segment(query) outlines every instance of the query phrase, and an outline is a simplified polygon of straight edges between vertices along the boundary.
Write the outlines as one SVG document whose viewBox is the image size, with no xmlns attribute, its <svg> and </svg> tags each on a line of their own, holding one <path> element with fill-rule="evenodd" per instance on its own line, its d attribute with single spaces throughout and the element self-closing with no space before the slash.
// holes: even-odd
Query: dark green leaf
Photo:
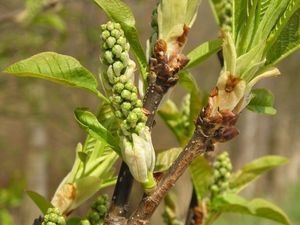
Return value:
<svg viewBox="0 0 300 225">
<path fill-rule="evenodd" d="M 18 76 L 29 77 L 34 77 L 44 79 L 74 87 L 86 89 L 96 94 L 100 97 L 105 99 L 97 89 L 97 82 L 95 78 L 92 73 L 82 66 L 79 61 L 72 57 L 51 52 L 44 52 L 31 57 L 13 64 L 4 70 L 4 72 L 10 74 Z"/>
<path fill-rule="evenodd" d="M 212 55 L 218 52 L 222 47 L 222 40 L 218 39 L 217 40 L 209 41 L 202 44 L 197 47 L 190 52 L 187 56 L 188 57 L 190 61 L 189 62 L 186 66 L 185 68 L 191 68 L 195 66 L 200 64 Z"/>
<path fill-rule="evenodd" d="M 219 212 L 225 212 L 245 214 L 268 219 L 275 221 L 282 224 L 289 225 L 291 224 L 286 214 L 279 208 L 273 204 L 263 199 L 253 199 L 252 201 L 248 201 L 240 196 L 233 194 L 225 194 L 219 196 L 215 198 L 212 204 L 213 208 Z"/>
<path fill-rule="evenodd" d="M 129 42 L 140 67 L 143 80 L 146 81 L 147 75 L 147 62 L 145 54 L 140 42 L 137 30 L 135 24 L 135 20 L 133 14 L 130 9 L 123 1 L 119 0 L 94 0 L 97 5 L 100 6 L 110 19 L 116 22 L 120 23 L 121 26 L 125 33 L 125 35 Z"/>
<path fill-rule="evenodd" d="M 274 98 L 271 92 L 266 89 L 254 89 L 250 92 L 253 96 L 253 97 L 247 107 L 250 111 L 251 111 L 268 115 L 275 115 L 276 113 L 276 109 L 273 108 L 274 100 Z"/>
<path fill-rule="evenodd" d="M 248 185 L 254 180 L 260 176 L 264 173 L 274 168 L 287 163 L 289 161 L 285 158 L 280 156 L 273 156 L 269 155 L 271 156 L 265 156 L 255 160 L 247 164 L 240 170 L 233 174 L 230 181 L 230 188 L 239 191 L 246 187 Z"/>
<path fill-rule="evenodd" d="M 189 171 L 191 175 L 193 184 L 194 187 L 197 195 L 198 200 L 202 200 L 203 196 L 208 189 L 208 187 L 211 183 L 212 173 L 212 168 L 207 160 L 201 156 L 199 156 L 199 157 L 195 159 L 189 167 Z"/>
<path fill-rule="evenodd" d="M 118 142 L 112 134 L 98 121 L 95 115 L 83 108 L 79 108 L 75 110 L 75 117 L 80 126 L 89 134 L 93 137 L 97 139 L 99 139 L 103 141 L 112 147 L 114 151 L 116 151 L 119 155 L 120 153 L 120 149 L 118 143 Z"/>
<path fill-rule="evenodd" d="M 277 63 L 288 56 L 295 51 L 300 48 L 300 10 L 298 10 L 290 19 L 285 27 L 284 27 L 277 40 L 269 49 L 267 53 L 267 60 L 266 65 L 273 65 Z"/>
<path fill-rule="evenodd" d="M 171 148 L 171 149 L 163 151 L 158 153 L 156 160 L 156 164 L 155 167 L 154 172 L 163 172 L 169 169 L 173 163 L 177 158 L 182 150 L 182 148 Z"/>
<path fill-rule="evenodd" d="M 26 191 L 26 192 L 28 195 L 36 205 L 41 211 L 44 214 L 46 214 L 48 208 L 50 208 L 54 207 L 48 200 L 39 194 L 35 192 L 31 191 Z"/>
</svg>

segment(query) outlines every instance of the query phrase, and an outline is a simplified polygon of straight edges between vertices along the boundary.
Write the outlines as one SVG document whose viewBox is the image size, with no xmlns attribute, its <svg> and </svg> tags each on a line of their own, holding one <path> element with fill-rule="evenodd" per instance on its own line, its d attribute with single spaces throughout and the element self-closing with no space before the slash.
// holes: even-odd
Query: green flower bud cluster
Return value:
<svg viewBox="0 0 300 225">
<path fill-rule="evenodd" d="M 118 23 L 109 22 L 106 24 L 102 25 L 102 32 L 101 36 L 103 43 L 102 48 L 103 46 L 104 53 L 102 57 L 103 63 L 107 66 L 106 77 L 112 92 L 110 99 L 115 112 L 115 116 L 121 120 L 121 128 L 123 135 L 128 136 L 132 133 L 138 133 L 145 127 L 146 117 L 142 110 L 142 101 L 138 97 L 137 89 L 133 83 L 133 72 L 132 67 L 135 67 L 134 62 L 129 59 L 129 45 L 124 35 L 123 31 Z"/>
<path fill-rule="evenodd" d="M 221 16 L 222 14 L 221 20 L 221 24 L 224 30 L 225 29 L 227 31 L 231 31 L 232 29 L 232 0 L 225 0 L 227 1 L 223 1 L 224 6 L 222 8 Z"/>
<path fill-rule="evenodd" d="M 48 208 L 48 209 L 45 215 L 43 220 L 42 225 L 65 225 L 66 223 L 64 216 L 62 214 L 58 208 Z"/>
<path fill-rule="evenodd" d="M 80 221 L 80 225 L 101 225 L 104 223 L 104 219 L 108 209 L 109 205 L 108 195 L 100 195 L 92 205 L 91 207 L 91 211 L 88 214 L 86 219 Z"/>
<path fill-rule="evenodd" d="M 231 175 L 232 167 L 232 165 L 229 156 L 227 152 L 224 152 L 218 156 L 214 164 L 213 182 L 210 188 L 211 189 L 212 197 L 213 197 L 226 192 L 229 190 L 229 183 L 228 181 Z"/>
</svg>

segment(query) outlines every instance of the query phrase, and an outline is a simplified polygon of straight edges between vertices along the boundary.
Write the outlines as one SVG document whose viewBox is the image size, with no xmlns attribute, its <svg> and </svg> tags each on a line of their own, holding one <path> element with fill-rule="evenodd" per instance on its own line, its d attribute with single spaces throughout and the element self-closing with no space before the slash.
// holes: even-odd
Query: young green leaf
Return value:
<svg viewBox="0 0 300 225">
<path fill-rule="evenodd" d="M 146 82 L 147 76 L 147 62 L 145 54 L 140 42 L 138 33 L 135 24 L 135 20 L 133 14 L 130 9 L 123 1 L 119 0 L 94 0 L 97 5 L 106 13 L 109 18 L 115 22 L 119 23 L 124 31 L 126 37 L 130 44 L 130 45 L 139 64 L 143 80 Z"/>
<path fill-rule="evenodd" d="M 273 65 L 277 63 L 291 54 L 295 51 L 300 48 L 300 10 L 299 10 L 294 13 L 294 14 L 283 29 L 279 36 L 277 40 L 269 49 L 266 56 L 267 60 L 266 65 Z"/>
<path fill-rule="evenodd" d="M 189 62 L 185 67 L 185 69 L 191 68 L 200 64 L 212 55 L 218 52 L 222 47 L 222 40 L 220 39 L 216 39 L 218 40 L 209 41 L 202 44 L 197 47 L 190 52 L 187 56 L 188 57 L 190 61 Z"/>
<path fill-rule="evenodd" d="M 160 152 L 157 155 L 155 167 L 154 172 L 163 172 L 169 169 L 173 163 L 175 161 L 182 150 L 182 148 L 171 148 L 171 149 Z"/>
<path fill-rule="evenodd" d="M 254 89 L 250 92 L 252 93 L 253 97 L 247 107 L 247 109 L 249 109 L 251 111 L 268 115 L 275 115 L 276 113 L 276 109 L 273 108 L 274 100 L 274 98 L 272 94 L 269 90 L 265 89 Z"/>
<path fill-rule="evenodd" d="M 53 205 L 45 198 L 39 194 L 33 191 L 26 191 L 26 192 L 28 195 L 36 205 L 41 211 L 44 214 L 46 214 L 48 208 L 53 207 Z"/>
<path fill-rule="evenodd" d="M 176 137 L 181 146 L 185 144 L 188 139 L 190 135 L 186 134 L 184 125 L 182 122 L 182 116 L 174 102 L 170 100 L 168 100 L 161 108 L 158 112 L 159 115 L 166 124 L 169 127 Z"/>
<path fill-rule="evenodd" d="M 76 191 L 76 195 L 74 200 L 72 203 L 70 210 L 77 208 L 80 205 L 85 201 L 94 195 L 100 188 L 102 183 L 100 178 L 91 176 L 87 176 L 80 179 L 75 182 Z"/>
<path fill-rule="evenodd" d="M 233 174 L 230 180 L 230 188 L 233 189 L 238 192 L 245 188 L 247 186 L 254 180 L 256 179 L 264 173 L 276 167 L 286 164 L 288 161 L 285 157 L 268 155 L 270 156 L 265 156 L 255 160 L 247 164 L 240 170 Z"/>
<path fill-rule="evenodd" d="M 279 208 L 273 204 L 265 200 L 261 199 L 253 199 L 252 201 L 248 201 L 245 199 L 235 194 L 224 194 L 216 197 L 212 203 L 212 206 L 215 211 L 220 212 L 238 213 L 243 214 L 269 219 L 277 222 L 282 224 L 289 225 L 291 224 L 286 214 Z"/>
<path fill-rule="evenodd" d="M 112 147 L 114 151 L 116 151 L 119 155 L 120 153 L 120 148 L 118 144 L 118 142 L 112 134 L 98 121 L 96 116 L 90 112 L 83 108 L 79 108 L 75 110 L 75 117 L 80 126 L 89 134 L 93 137 L 97 139 L 99 139 L 103 141 Z"/>
<path fill-rule="evenodd" d="M 72 57 L 52 52 L 43 52 L 21 61 L 17 62 L 7 68 L 2 72 L 18 76 L 27 77 L 34 77 L 48 80 L 73 87 L 86 89 L 92 92 L 101 98 L 106 99 L 97 89 L 97 82 L 95 78 L 92 73 L 82 66 L 79 61 Z"/>
<path fill-rule="evenodd" d="M 193 161 L 189 167 L 189 171 L 192 179 L 193 185 L 195 189 L 198 200 L 202 200 L 203 197 L 209 186 L 211 182 L 212 174 L 213 171 L 211 166 L 209 164 L 208 160 L 201 156 L 200 156 L 194 160 Z"/>
</svg>

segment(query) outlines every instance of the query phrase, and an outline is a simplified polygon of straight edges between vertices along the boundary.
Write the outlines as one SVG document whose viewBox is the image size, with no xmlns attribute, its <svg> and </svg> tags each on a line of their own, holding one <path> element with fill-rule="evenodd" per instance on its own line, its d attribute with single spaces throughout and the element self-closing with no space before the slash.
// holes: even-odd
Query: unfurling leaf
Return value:
<svg viewBox="0 0 300 225">
<path fill-rule="evenodd" d="M 189 60 L 189 62 L 186 66 L 185 68 L 191 68 L 195 66 L 200 64 L 212 55 L 218 52 L 222 47 L 222 40 L 218 39 L 217 40 L 209 41 L 202 44 L 197 47 L 190 52 L 187 56 Z"/>
<path fill-rule="evenodd" d="M 217 197 L 212 203 L 212 207 L 215 211 L 222 212 L 236 213 L 250 215 L 264 218 L 272 220 L 282 224 L 289 225 L 291 224 L 286 214 L 282 210 L 272 203 L 262 199 L 254 199 L 249 201 L 235 194 L 225 194 Z"/>
<path fill-rule="evenodd" d="M 233 174 L 231 179 L 230 182 L 230 188 L 239 191 L 243 189 L 248 185 L 254 180 L 256 179 L 264 173 L 278 166 L 286 164 L 288 161 L 285 157 L 268 155 L 270 156 L 265 156 L 255 160 L 247 164 L 240 170 Z"/>
<path fill-rule="evenodd" d="M 207 160 L 201 156 L 199 156 L 199 157 L 195 159 L 189 167 L 189 171 L 191 175 L 193 184 L 194 187 L 197 195 L 198 200 L 201 200 L 211 182 L 212 176 L 213 171 L 211 166 L 209 164 L 208 160 Z"/>
<path fill-rule="evenodd" d="M 44 215 L 47 211 L 47 209 L 53 207 L 53 206 L 46 198 L 39 194 L 33 191 L 28 191 L 26 192 L 28 195 L 36 205 L 41 211 Z"/>
<path fill-rule="evenodd" d="M 143 49 L 140 43 L 139 36 L 135 24 L 135 19 L 130 9 L 123 1 L 119 0 L 94 0 L 97 5 L 103 10 L 112 21 L 119 23 L 124 31 L 126 37 L 130 44 L 130 45 L 139 64 L 143 80 L 146 81 L 147 75 L 147 62 L 145 54 Z"/>
<path fill-rule="evenodd" d="M 163 151 L 158 153 L 156 160 L 156 162 L 154 172 L 163 172 L 169 169 L 173 163 L 175 161 L 182 150 L 182 148 L 171 148 L 171 149 Z"/>
<path fill-rule="evenodd" d="M 97 119 L 97 117 L 93 114 L 85 109 L 81 108 L 79 108 L 75 110 L 75 117 L 80 126 L 89 134 L 93 137 L 97 139 L 99 139 L 103 141 L 112 147 L 114 151 L 116 151 L 119 155 L 120 153 L 120 148 L 116 139 Z"/>
<path fill-rule="evenodd" d="M 274 98 L 272 94 L 269 90 L 265 89 L 254 89 L 250 92 L 252 93 L 253 97 L 247 107 L 250 111 L 251 111 L 268 115 L 275 115 L 276 113 L 276 108 L 275 110 L 273 106 L 274 102 Z"/>
</svg>

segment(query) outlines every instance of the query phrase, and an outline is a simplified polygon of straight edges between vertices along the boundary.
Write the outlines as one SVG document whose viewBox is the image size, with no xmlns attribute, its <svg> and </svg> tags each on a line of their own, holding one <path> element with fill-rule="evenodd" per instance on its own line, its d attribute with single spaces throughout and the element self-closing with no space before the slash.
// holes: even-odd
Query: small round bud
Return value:
<svg viewBox="0 0 300 225">
<path fill-rule="evenodd" d="M 86 220 L 81 220 L 80 223 L 80 225 L 90 225 L 92 224 L 88 221 L 90 220 L 84 219 Z"/>
<path fill-rule="evenodd" d="M 110 32 L 106 30 L 102 32 L 101 36 L 104 42 L 109 36 L 110 38 Z"/>
<path fill-rule="evenodd" d="M 118 44 L 124 49 L 125 49 L 127 41 L 126 38 L 121 36 L 121 37 L 117 39 L 117 44 Z"/>
<path fill-rule="evenodd" d="M 120 82 L 120 81 L 119 77 L 114 77 L 112 82 L 110 83 L 115 84 L 116 84 Z"/>
<path fill-rule="evenodd" d="M 127 121 L 132 127 L 135 126 L 138 120 L 138 118 L 136 114 L 132 112 L 130 112 L 127 118 Z"/>
<path fill-rule="evenodd" d="M 114 83 L 115 73 L 114 75 L 113 67 L 110 65 L 107 70 L 107 77 L 110 83 Z"/>
<path fill-rule="evenodd" d="M 227 172 L 228 171 L 224 168 L 221 168 L 219 171 L 222 176 L 225 176 Z"/>
<path fill-rule="evenodd" d="M 121 105 L 121 109 L 124 114 L 127 115 L 131 108 L 131 104 L 128 102 L 123 102 Z"/>
<path fill-rule="evenodd" d="M 215 179 L 217 179 L 221 177 L 221 175 L 219 171 L 218 170 L 214 170 L 214 174 L 213 175 Z"/>
<path fill-rule="evenodd" d="M 130 97 L 130 101 L 134 103 L 135 102 L 139 99 L 138 98 L 137 94 L 133 92 Z"/>
<path fill-rule="evenodd" d="M 142 101 L 139 99 L 135 102 L 135 107 L 137 107 L 141 108 L 143 105 Z"/>
<path fill-rule="evenodd" d="M 228 172 L 223 176 L 227 179 L 230 178 L 231 175 L 230 172 Z"/>
<path fill-rule="evenodd" d="M 212 185 L 211 188 L 212 192 L 216 193 L 219 192 L 219 189 L 217 185 Z"/>
<path fill-rule="evenodd" d="M 131 92 L 125 89 L 121 92 L 121 97 L 126 100 L 130 100 L 131 96 Z"/>
<path fill-rule="evenodd" d="M 114 96 L 112 102 L 116 104 L 121 105 L 119 104 L 123 101 L 122 100 L 121 96 Z"/>
<path fill-rule="evenodd" d="M 115 37 L 117 40 L 121 35 L 121 34 L 119 30 L 115 29 L 111 31 L 111 36 Z"/>
<path fill-rule="evenodd" d="M 138 134 L 145 128 L 145 124 L 141 122 L 137 124 L 135 128 L 135 132 Z"/>
<path fill-rule="evenodd" d="M 112 51 L 114 55 L 118 58 L 120 58 L 121 54 L 123 50 L 123 48 L 119 45 L 117 44 L 113 46 Z"/>
<path fill-rule="evenodd" d="M 124 88 L 124 85 L 121 83 L 116 83 L 113 87 L 113 92 L 121 94 L 119 93 L 123 93 L 122 92 Z"/>
<path fill-rule="evenodd" d="M 215 161 L 217 162 L 214 162 L 214 168 L 217 168 L 215 169 L 220 168 L 221 164 L 219 161 Z"/>
<path fill-rule="evenodd" d="M 132 83 L 128 82 L 125 84 L 125 88 L 131 92 L 133 89 L 134 85 Z"/>
<path fill-rule="evenodd" d="M 106 42 L 105 41 L 102 45 L 102 48 L 105 50 L 109 49 L 109 48 Z"/>
<path fill-rule="evenodd" d="M 106 215 L 105 214 L 107 211 L 107 209 L 104 205 L 100 205 L 97 207 L 97 211 L 98 211 L 100 216 Z"/>
<path fill-rule="evenodd" d="M 101 30 L 104 31 L 107 29 L 107 25 L 106 24 L 102 24 L 101 26 Z"/>
<path fill-rule="evenodd" d="M 124 118 L 123 117 L 123 115 L 121 111 L 117 110 L 115 112 L 115 116 L 120 119 Z"/>
<path fill-rule="evenodd" d="M 104 58 L 108 64 L 112 64 L 114 62 L 113 55 L 111 51 L 105 51 L 104 56 Z"/>
<path fill-rule="evenodd" d="M 118 61 L 113 64 L 113 69 L 116 76 L 120 76 L 121 72 L 122 71 L 124 67 L 122 63 L 123 62 Z"/>
<path fill-rule="evenodd" d="M 120 56 L 120 60 L 122 61 L 125 66 L 127 66 L 129 61 L 129 56 L 127 52 L 122 52 Z"/>
<path fill-rule="evenodd" d="M 118 23 L 114 23 L 114 28 L 120 30 L 121 29 L 121 25 Z"/>
<path fill-rule="evenodd" d="M 116 39 L 115 38 L 110 36 L 110 38 L 109 36 L 106 40 L 106 43 L 109 48 L 113 48 L 116 42 Z"/>
<path fill-rule="evenodd" d="M 124 120 L 121 124 L 120 126 L 123 132 L 126 133 L 129 129 L 130 131 L 130 126 L 127 122 L 127 120 Z"/>
<path fill-rule="evenodd" d="M 110 21 L 108 22 L 107 23 L 107 28 L 110 32 L 111 31 L 114 29 L 114 23 Z"/>
<path fill-rule="evenodd" d="M 122 75 L 118 78 L 120 78 L 120 82 L 124 84 L 127 83 L 128 79 L 127 75 Z"/>
</svg>

